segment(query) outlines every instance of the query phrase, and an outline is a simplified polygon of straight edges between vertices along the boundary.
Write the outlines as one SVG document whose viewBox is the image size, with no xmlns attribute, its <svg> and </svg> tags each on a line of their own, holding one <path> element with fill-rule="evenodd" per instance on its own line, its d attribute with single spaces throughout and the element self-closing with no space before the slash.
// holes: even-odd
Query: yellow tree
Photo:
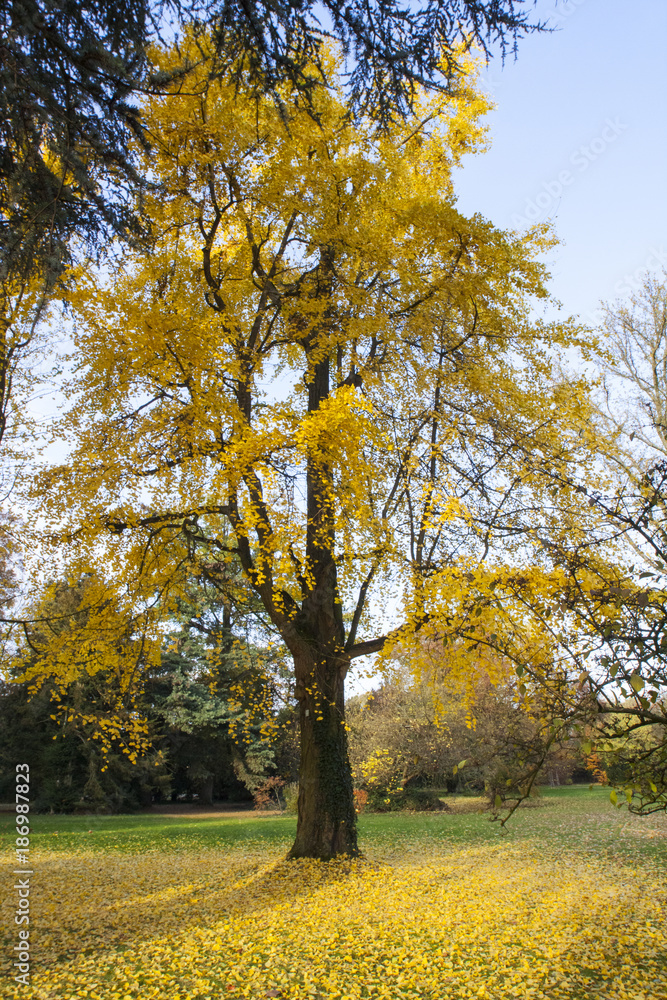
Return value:
<svg viewBox="0 0 667 1000">
<path fill-rule="evenodd" d="M 152 168 L 161 192 L 145 203 L 156 241 L 150 257 L 129 257 L 109 274 L 78 273 L 70 299 L 76 315 L 77 372 L 70 386 L 76 400 L 60 431 L 74 446 L 68 465 L 47 472 L 47 516 L 70 540 L 81 564 L 106 558 L 108 577 L 143 579 L 145 602 L 159 598 L 165 609 L 178 593 L 180 567 L 197 559 L 224 585 L 226 568 L 237 559 L 267 618 L 293 657 L 301 730 L 301 763 L 297 834 L 291 856 L 329 857 L 358 851 L 344 712 L 344 682 L 352 661 L 388 647 L 392 638 L 429 620 L 426 580 L 456 559 L 484 557 L 496 536 L 513 545 L 558 500 L 540 493 L 539 462 L 568 460 L 581 443 L 573 430 L 580 387 L 564 385 L 553 372 L 558 347 L 576 340 L 576 329 L 529 322 L 530 297 L 545 297 L 543 268 L 534 259 L 547 240 L 538 232 L 529 238 L 503 233 L 479 216 L 464 218 L 456 209 L 451 175 L 462 154 L 483 146 L 485 101 L 462 76 L 456 97 L 416 100 L 413 115 L 380 134 L 369 122 L 353 123 L 340 92 L 318 90 L 315 108 L 304 108 L 286 88 L 281 114 L 272 99 L 257 102 L 225 79 L 207 85 L 203 82 L 150 101 L 143 110 L 153 139 Z"/>
</svg>

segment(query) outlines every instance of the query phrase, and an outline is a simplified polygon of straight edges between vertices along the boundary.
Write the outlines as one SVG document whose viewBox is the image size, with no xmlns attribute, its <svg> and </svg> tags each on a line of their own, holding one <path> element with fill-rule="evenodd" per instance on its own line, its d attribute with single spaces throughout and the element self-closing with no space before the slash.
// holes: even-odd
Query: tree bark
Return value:
<svg viewBox="0 0 667 1000">
<path fill-rule="evenodd" d="M 329 859 L 338 855 L 358 855 L 356 817 L 344 719 L 344 682 L 350 659 L 345 653 L 345 631 L 335 563 L 335 520 L 331 497 L 335 494 L 333 470 L 324 449 L 310 449 L 307 460 L 307 514 L 305 571 L 303 575 L 303 603 L 294 620 L 295 642 L 291 647 L 295 662 L 296 694 L 300 708 L 301 750 L 297 834 L 290 856 Z M 322 327 L 307 334 L 303 343 L 308 362 L 308 413 L 315 413 L 330 395 L 330 346 L 324 333 L 329 329 L 334 275 L 334 254 L 331 246 L 320 248 L 320 263 L 315 294 L 327 303 Z"/>
<path fill-rule="evenodd" d="M 295 842 L 289 854 L 291 858 L 305 857 L 327 859 L 340 855 L 358 856 L 356 821 L 351 770 L 348 755 L 347 731 L 344 722 L 344 678 L 347 664 L 339 657 L 328 657 L 317 663 L 307 656 L 295 657 L 298 696 L 300 707 L 301 749 L 299 783 L 297 832 Z"/>
</svg>

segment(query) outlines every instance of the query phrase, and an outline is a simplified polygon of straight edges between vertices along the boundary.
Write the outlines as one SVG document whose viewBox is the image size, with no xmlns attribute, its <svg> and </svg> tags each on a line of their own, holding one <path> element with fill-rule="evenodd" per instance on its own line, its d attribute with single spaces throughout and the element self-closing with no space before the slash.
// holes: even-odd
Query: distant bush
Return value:
<svg viewBox="0 0 667 1000">
<path fill-rule="evenodd" d="M 446 810 L 447 806 L 443 799 L 446 793 L 445 789 L 412 788 L 385 793 L 373 791 L 368 795 L 368 810 L 375 812 L 402 811 L 417 811 L 415 812 Z"/>
<path fill-rule="evenodd" d="M 255 810 L 283 809 L 283 800 L 281 797 L 280 792 L 285 783 L 282 779 L 274 776 L 267 778 L 263 783 L 255 787 L 253 794 L 254 806 Z"/>
<path fill-rule="evenodd" d="M 283 787 L 282 791 L 282 795 L 284 803 L 285 812 L 296 814 L 298 805 L 298 794 L 299 786 L 298 782 L 290 782 Z"/>
<path fill-rule="evenodd" d="M 355 788 L 353 791 L 355 808 L 355 812 L 358 814 L 365 811 L 368 801 L 368 792 L 364 789 Z"/>
</svg>

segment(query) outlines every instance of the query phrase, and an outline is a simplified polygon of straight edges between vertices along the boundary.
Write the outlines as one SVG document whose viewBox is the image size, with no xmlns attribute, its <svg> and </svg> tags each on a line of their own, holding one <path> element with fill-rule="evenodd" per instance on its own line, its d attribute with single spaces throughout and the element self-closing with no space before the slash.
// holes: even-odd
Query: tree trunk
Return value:
<svg viewBox="0 0 667 1000">
<path fill-rule="evenodd" d="M 309 447 L 307 461 L 307 514 L 305 570 L 301 586 L 306 590 L 300 611 L 294 619 L 295 634 L 299 637 L 292 646 L 295 664 L 296 694 L 300 707 L 301 751 L 297 835 L 289 856 L 328 859 L 338 855 L 358 855 L 358 849 L 352 781 L 344 719 L 344 679 L 350 663 L 345 651 L 345 633 L 335 560 L 335 520 L 332 501 L 335 491 L 333 467 L 327 458 L 328 446 Z M 330 393 L 330 317 L 334 276 L 332 246 L 320 247 L 317 295 L 326 302 L 321 329 L 310 331 L 303 343 L 308 360 L 308 412 L 312 414 L 318 411 Z"/>
<path fill-rule="evenodd" d="M 347 733 L 344 723 L 344 663 L 333 657 L 317 665 L 295 658 L 298 697 L 300 704 L 301 750 L 298 804 L 298 822 L 295 842 L 289 854 L 291 858 L 306 857 L 328 859 L 338 855 L 359 855 L 351 771 L 348 754 Z"/>
<path fill-rule="evenodd" d="M 213 805 L 213 796 L 214 776 L 210 774 L 210 776 L 201 780 L 198 786 L 198 799 L 200 805 Z"/>
</svg>

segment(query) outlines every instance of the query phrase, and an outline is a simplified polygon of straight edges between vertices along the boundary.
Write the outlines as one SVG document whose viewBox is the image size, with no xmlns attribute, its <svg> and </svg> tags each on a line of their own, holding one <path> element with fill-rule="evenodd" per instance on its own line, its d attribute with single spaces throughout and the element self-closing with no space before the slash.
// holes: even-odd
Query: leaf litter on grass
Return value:
<svg viewBox="0 0 667 1000">
<path fill-rule="evenodd" d="M 505 838 L 474 844 L 452 844 L 431 834 L 391 841 L 391 836 L 368 838 L 367 858 L 286 862 L 276 846 L 257 839 L 215 848 L 173 851 L 158 844 L 141 855 L 85 848 L 39 852 L 31 914 L 32 985 L 28 990 L 11 981 L 10 947 L 4 949 L 9 998 L 28 997 L 38 1000 L 203 1000 L 210 997 L 357 1000 L 368 998 L 519 1000 L 547 997 L 551 1000 L 656 1000 L 667 997 L 666 933 L 667 901 L 664 860 L 657 854 L 575 848 L 537 830 L 521 841 Z"/>
</svg>

